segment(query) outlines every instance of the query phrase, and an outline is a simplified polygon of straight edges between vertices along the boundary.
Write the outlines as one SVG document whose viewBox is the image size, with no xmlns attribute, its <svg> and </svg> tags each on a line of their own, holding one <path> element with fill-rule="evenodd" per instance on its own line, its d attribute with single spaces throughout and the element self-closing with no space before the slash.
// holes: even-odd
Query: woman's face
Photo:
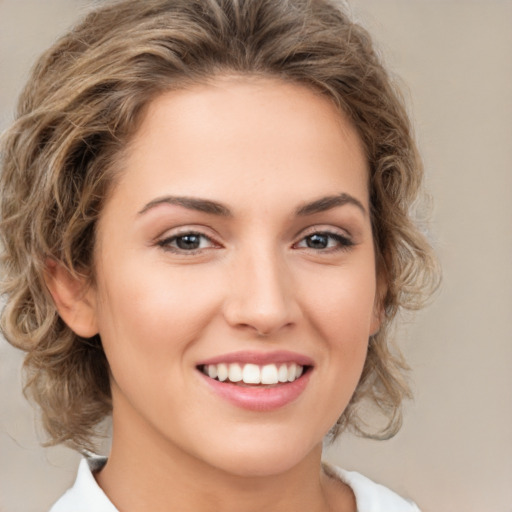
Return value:
<svg viewBox="0 0 512 512">
<path fill-rule="evenodd" d="M 176 457 L 192 457 L 210 466 L 243 475 L 274 474 L 294 466 L 320 445 L 325 434 L 344 410 L 358 382 L 364 364 L 369 336 L 379 328 L 374 252 L 369 212 L 366 159 L 357 132 L 327 99 L 301 86 L 264 78 L 223 77 L 208 84 L 163 94 L 152 103 L 127 153 L 120 178 L 107 201 L 98 226 L 96 254 L 96 284 L 88 296 L 110 365 L 113 400 L 114 436 L 146 451 L 157 448 Z"/>
</svg>

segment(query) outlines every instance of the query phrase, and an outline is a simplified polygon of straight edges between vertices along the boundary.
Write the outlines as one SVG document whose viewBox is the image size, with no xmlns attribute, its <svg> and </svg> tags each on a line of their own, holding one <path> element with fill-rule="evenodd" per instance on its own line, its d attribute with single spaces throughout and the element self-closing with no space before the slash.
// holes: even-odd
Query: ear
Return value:
<svg viewBox="0 0 512 512">
<path fill-rule="evenodd" d="M 378 274 L 377 279 L 376 293 L 375 298 L 372 319 L 370 327 L 370 334 L 371 336 L 375 335 L 379 331 L 385 316 L 384 302 L 388 288 L 387 282 L 385 277 L 382 272 Z"/>
<path fill-rule="evenodd" d="M 370 328 L 370 336 L 377 334 L 380 329 L 384 316 L 384 311 L 380 304 L 376 302 L 374 309 L 371 323 Z"/>
<path fill-rule="evenodd" d="M 62 264 L 49 258 L 46 262 L 46 267 L 44 277 L 47 287 L 54 301 L 59 314 L 62 319 L 75 334 L 85 338 L 89 338 L 97 334 L 98 330 L 96 314 L 96 297 L 93 289 L 89 286 L 84 277 L 75 276 Z"/>
</svg>

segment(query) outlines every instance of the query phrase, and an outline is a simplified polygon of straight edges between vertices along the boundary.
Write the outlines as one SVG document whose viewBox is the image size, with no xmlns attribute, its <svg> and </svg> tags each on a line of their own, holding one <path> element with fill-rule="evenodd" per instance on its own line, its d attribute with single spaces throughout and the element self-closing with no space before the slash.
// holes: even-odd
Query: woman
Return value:
<svg viewBox="0 0 512 512">
<path fill-rule="evenodd" d="M 364 30 L 350 20 L 334 1 L 214 0 L 125 0 L 98 9 L 42 56 L 20 100 L 19 116 L 3 142 L 1 225 L 7 303 L 2 316 L 3 333 L 12 344 L 26 350 L 27 391 L 41 407 L 43 422 L 52 443 L 65 443 L 87 454 L 102 419 L 112 414 L 112 448 L 108 459 L 89 457 L 82 462 L 75 486 L 53 506 L 52 511 L 208 510 L 413 511 L 418 507 L 359 475 L 321 464 L 322 443 L 349 428 L 368 436 L 386 438 L 400 428 L 400 402 L 410 394 L 402 375 L 406 365 L 388 350 L 388 327 L 400 308 L 417 308 L 436 282 L 435 262 L 430 248 L 410 218 L 410 208 L 420 190 L 422 171 L 406 113 Z M 385 428 L 373 432 L 360 416 L 364 403 L 375 406 L 388 420 Z"/>
</svg>

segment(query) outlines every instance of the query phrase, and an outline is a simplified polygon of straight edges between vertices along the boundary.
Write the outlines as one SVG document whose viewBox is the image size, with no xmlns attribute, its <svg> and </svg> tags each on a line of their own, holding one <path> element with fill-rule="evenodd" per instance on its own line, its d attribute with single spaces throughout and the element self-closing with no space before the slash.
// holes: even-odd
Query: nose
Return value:
<svg viewBox="0 0 512 512">
<path fill-rule="evenodd" d="M 228 288 L 229 292 L 224 305 L 224 315 L 228 324 L 238 329 L 244 329 L 259 336 L 268 336 L 295 325 L 300 317 L 300 308 L 296 298 L 296 292 L 293 282 L 293 276 L 285 261 L 271 251 L 260 250 L 256 253 L 239 255 L 236 264 L 231 268 L 230 281 Z"/>
</svg>

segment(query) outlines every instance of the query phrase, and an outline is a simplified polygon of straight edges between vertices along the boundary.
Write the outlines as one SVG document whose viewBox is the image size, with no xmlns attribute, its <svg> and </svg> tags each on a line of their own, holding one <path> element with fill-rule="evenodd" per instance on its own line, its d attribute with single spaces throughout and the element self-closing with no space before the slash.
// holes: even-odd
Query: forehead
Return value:
<svg viewBox="0 0 512 512">
<path fill-rule="evenodd" d="M 152 101 L 123 159 L 123 171 L 120 183 L 148 202 L 164 192 L 176 195 L 194 195 L 224 201 L 236 197 L 250 204 L 258 200 L 283 201 L 283 190 L 299 199 L 348 191 L 367 204 L 367 164 L 362 143 L 355 128 L 329 98 L 304 86 L 275 79 L 257 77 L 223 76 L 204 84 L 164 93 Z"/>
</svg>

